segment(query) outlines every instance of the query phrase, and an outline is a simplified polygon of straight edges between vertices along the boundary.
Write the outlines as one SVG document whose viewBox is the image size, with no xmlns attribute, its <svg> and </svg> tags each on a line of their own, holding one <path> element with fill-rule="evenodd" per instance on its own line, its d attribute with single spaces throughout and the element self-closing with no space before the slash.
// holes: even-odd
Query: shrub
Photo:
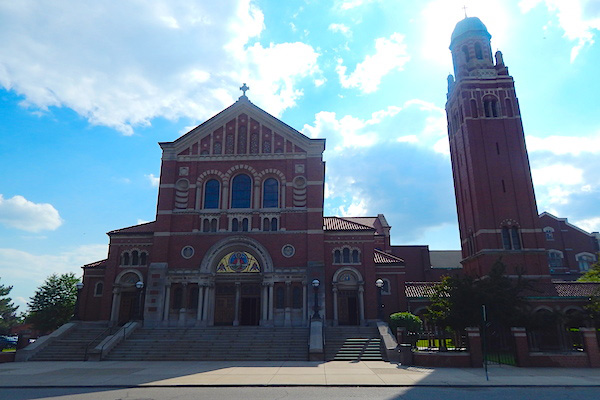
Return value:
<svg viewBox="0 0 600 400">
<path fill-rule="evenodd" d="M 390 315 L 390 328 L 395 332 L 400 327 L 406 328 L 407 332 L 417 332 L 421 331 L 423 327 L 423 323 L 421 319 L 417 316 L 411 313 L 407 312 L 399 312 Z"/>
</svg>

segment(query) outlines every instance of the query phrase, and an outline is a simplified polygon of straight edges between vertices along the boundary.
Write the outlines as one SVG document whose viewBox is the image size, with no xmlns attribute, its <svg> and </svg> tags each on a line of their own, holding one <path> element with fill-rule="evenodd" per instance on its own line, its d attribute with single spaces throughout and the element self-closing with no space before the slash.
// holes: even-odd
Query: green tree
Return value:
<svg viewBox="0 0 600 400">
<path fill-rule="evenodd" d="M 591 282 L 600 282 L 600 254 L 599 252 L 597 259 L 598 257 L 598 261 L 592 265 L 588 271 L 578 279 L 578 281 Z"/>
<path fill-rule="evenodd" d="M 486 276 L 478 278 L 470 276 L 454 276 L 444 277 L 441 282 L 434 286 L 430 295 L 431 303 L 426 312 L 425 316 L 431 323 L 444 328 L 448 327 L 454 330 L 461 330 L 469 326 L 479 326 L 482 321 L 482 305 L 486 306 L 488 320 L 497 322 L 505 326 L 514 326 L 523 324 L 525 313 L 525 301 L 522 293 L 530 284 L 519 277 L 515 278 L 509 278 L 504 274 L 506 267 L 499 259 Z"/>
<path fill-rule="evenodd" d="M 409 332 L 418 332 L 422 330 L 423 326 L 422 320 L 417 316 L 411 313 L 407 312 L 398 312 L 390 315 L 390 323 L 389 325 L 393 332 L 396 332 L 396 329 L 400 327 L 405 328 Z"/>
<path fill-rule="evenodd" d="M 60 275 L 54 274 L 48 277 L 44 283 L 38 288 L 31 300 L 28 304 L 29 308 L 29 314 L 26 321 L 33 324 L 34 328 L 43 332 L 48 332 L 54 330 L 70 320 L 73 314 L 75 304 L 77 296 L 76 284 L 79 280 L 73 272 Z"/>
<path fill-rule="evenodd" d="M 0 334 L 4 335 L 9 333 L 10 329 L 14 326 L 20 324 L 20 318 L 16 315 L 16 311 L 19 307 L 13 305 L 12 300 L 8 295 L 12 289 L 12 286 L 5 286 L 0 283 Z"/>
</svg>

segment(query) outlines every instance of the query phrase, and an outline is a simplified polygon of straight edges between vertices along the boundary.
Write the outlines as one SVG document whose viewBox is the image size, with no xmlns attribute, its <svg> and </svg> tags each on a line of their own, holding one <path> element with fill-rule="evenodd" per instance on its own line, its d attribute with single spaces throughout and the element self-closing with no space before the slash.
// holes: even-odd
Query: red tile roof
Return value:
<svg viewBox="0 0 600 400">
<path fill-rule="evenodd" d="M 128 234 L 132 233 L 137 234 L 137 233 L 141 234 L 154 233 L 154 227 L 155 221 L 151 221 L 153 222 L 149 222 L 120 229 L 115 230 L 108 232 L 109 235 L 116 234 Z"/>
<path fill-rule="evenodd" d="M 400 264 L 404 265 L 404 260 L 391 254 L 375 249 L 374 256 L 374 260 L 375 264 Z"/>
<path fill-rule="evenodd" d="M 428 298 L 433 292 L 433 286 L 440 282 L 405 282 L 405 293 L 407 298 Z"/>
<path fill-rule="evenodd" d="M 324 217 L 324 229 L 328 231 L 364 231 L 375 230 L 374 228 L 360 223 L 354 222 L 348 219 L 339 217 Z"/>
<path fill-rule="evenodd" d="M 106 262 L 109 260 L 105 259 L 103 260 L 102 260 L 87 264 L 82 267 L 83 268 L 101 268 L 106 267 Z"/>
</svg>

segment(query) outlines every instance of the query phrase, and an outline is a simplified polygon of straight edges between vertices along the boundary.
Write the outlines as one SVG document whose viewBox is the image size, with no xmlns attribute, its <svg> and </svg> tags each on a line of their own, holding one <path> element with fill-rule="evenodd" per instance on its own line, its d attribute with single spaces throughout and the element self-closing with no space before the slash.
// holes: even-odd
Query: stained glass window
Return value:
<svg viewBox="0 0 600 400">
<path fill-rule="evenodd" d="M 247 175 L 241 174 L 236 176 L 233 180 L 232 191 L 232 201 L 231 208 L 250 208 L 251 204 L 251 178 Z"/>
</svg>

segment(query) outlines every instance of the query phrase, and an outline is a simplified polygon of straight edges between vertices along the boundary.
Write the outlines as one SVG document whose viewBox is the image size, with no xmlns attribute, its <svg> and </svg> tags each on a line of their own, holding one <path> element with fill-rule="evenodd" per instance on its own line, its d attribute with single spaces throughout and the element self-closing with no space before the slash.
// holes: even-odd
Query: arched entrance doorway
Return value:
<svg viewBox="0 0 600 400">
<path fill-rule="evenodd" d="M 113 303 L 111 317 L 112 322 L 121 325 L 141 315 L 143 307 L 141 303 L 141 293 L 136 287 L 136 283 L 143 280 L 141 274 L 135 270 L 129 270 L 121 273 L 116 277 L 113 293 Z"/>
<path fill-rule="evenodd" d="M 334 306 L 334 325 L 364 325 L 364 315 L 363 284 L 361 275 L 356 269 L 349 267 L 339 269 L 334 275 L 333 282 Z"/>
</svg>

